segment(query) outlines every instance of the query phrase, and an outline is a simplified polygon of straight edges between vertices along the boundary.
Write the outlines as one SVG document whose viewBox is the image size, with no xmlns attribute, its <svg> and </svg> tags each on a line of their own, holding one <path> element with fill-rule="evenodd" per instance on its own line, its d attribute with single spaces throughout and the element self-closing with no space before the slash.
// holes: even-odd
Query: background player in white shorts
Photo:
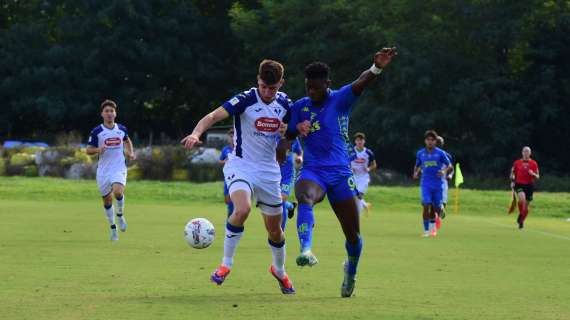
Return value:
<svg viewBox="0 0 570 320">
<path fill-rule="evenodd" d="M 120 124 L 115 123 L 117 112 L 117 107 L 116 103 L 110 100 L 105 100 L 101 105 L 101 115 L 103 119 L 103 124 L 99 125 L 92 130 L 90 134 L 86 151 L 88 155 L 99 154 L 97 170 L 97 184 L 103 200 L 106 215 L 111 227 L 111 240 L 115 241 L 119 239 L 115 223 L 113 203 L 113 195 L 116 200 L 116 214 L 119 219 L 120 228 L 122 232 L 126 231 L 127 225 L 124 216 L 124 189 L 126 184 L 127 170 L 125 159 L 125 149 L 130 160 L 134 160 L 136 157 L 133 149 L 133 145 L 128 135 L 126 127 Z"/>
<path fill-rule="evenodd" d="M 279 62 L 264 59 L 259 66 L 258 79 L 258 87 L 240 93 L 200 120 L 191 134 L 181 141 L 189 149 L 200 144 L 200 136 L 214 124 L 230 116 L 234 116 L 234 148 L 224 166 L 224 175 L 234 207 L 234 211 L 227 220 L 224 244 L 224 255 L 222 263 L 212 275 L 211 280 L 220 286 L 232 269 L 235 252 L 244 230 L 244 224 L 251 210 L 251 197 L 256 197 L 257 205 L 261 210 L 268 235 L 269 245 L 272 251 L 273 261 L 270 267 L 270 273 L 278 280 L 282 293 L 287 294 L 296 293 L 294 288 L 285 271 L 285 238 L 281 227 L 282 211 L 282 204 L 280 184 L 281 177 L 279 165 L 276 159 L 276 151 L 281 123 L 288 121 L 291 102 L 285 94 L 278 91 L 284 82 L 283 78 L 284 68 Z"/>
<path fill-rule="evenodd" d="M 354 141 L 355 145 L 354 149 L 355 153 L 355 157 L 351 162 L 351 166 L 354 176 L 358 192 L 359 204 L 360 212 L 363 208 L 369 210 L 370 204 L 364 200 L 364 195 L 366 194 L 370 181 L 370 177 L 369 173 L 377 168 L 377 165 L 374 154 L 371 150 L 365 147 L 366 138 L 364 133 L 359 132 L 354 135 Z"/>
</svg>

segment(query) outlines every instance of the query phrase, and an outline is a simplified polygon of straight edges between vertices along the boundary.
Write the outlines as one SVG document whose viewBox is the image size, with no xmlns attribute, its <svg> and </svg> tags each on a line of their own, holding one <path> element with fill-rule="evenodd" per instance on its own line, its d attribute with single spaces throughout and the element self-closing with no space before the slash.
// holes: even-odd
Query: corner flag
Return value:
<svg viewBox="0 0 570 320">
<path fill-rule="evenodd" d="M 458 163 L 456 164 L 455 175 L 455 187 L 457 188 L 462 184 L 464 183 L 464 179 L 460 168 L 460 164 Z"/>
</svg>

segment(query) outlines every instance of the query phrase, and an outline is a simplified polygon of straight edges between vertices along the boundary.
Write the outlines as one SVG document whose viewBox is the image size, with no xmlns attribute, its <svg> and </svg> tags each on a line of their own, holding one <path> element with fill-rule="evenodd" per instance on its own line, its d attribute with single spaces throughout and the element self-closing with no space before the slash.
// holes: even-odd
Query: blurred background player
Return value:
<svg viewBox="0 0 570 320">
<path fill-rule="evenodd" d="M 453 177 L 454 171 L 453 163 L 453 159 L 450 153 L 443 149 L 445 142 L 443 137 L 439 136 L 437 138 L 436 146 L 441 149 L 447 156 L 450 162 L 450 165 L 447 176 L 442 177 L 443 184 L 442 205 L 441 211 L 440 215 L 435 214 L 435 212 L 432 213 L 432 217 L 434 214 L 436 217 L 436 227 L 438 230 L 441 226 L 441 220 L 445 218 L 446 214 L 446 208 L 448 200 L 449 181 L 451 181 Z"/>
<path fill-rule="evenodd" d="M 437 234 L 437 229 L 435 225 L 436 219 L 436 215 L 440 215 L 442 206 L 443 190 L 443 180 L 447 175 L 450 165 L 450 161 L 444 151 L 436 147 L 437 133 L 432 130 L 427 130 L 424 135 L 424 140 L 426 147 L 418 151 L 416 155 L 416 162 L 413 175 L 413 179 L 418 179 L 421 172 L 421 180 L 420 184 L 423 221 L 424 232 L 422 236 L 426 237 L 431 236 L 435 237 Z"/>
<path fill-rule="evenodd" d="M 360 234 L 359 213 L 356 195 L 356 187 L 350 165 L 350 156 L 354 153 L 348 134 L 349 115 L 357 99 L 366 87 L 374 81 L 396 54 L 396 48 L 385 48 L 374 55 L 372 67 L 361 74 L 355 81 L 336 90 L 330 89 L 331 81 L 329 77 L 330 67 L 323 62 L 314 62 L 305 67 L 305 87 L 307 96 L 295 102 L 292 109 L 291 121 L 288 130 L 288 138 L 291 140 L 299 134 L 303 139 L 304 163 L 295 186 L 296 199 L 299 203 L 297 225 L 301 248 L 301 252 L 296 261 L 299 266 L 315 265 L 318 261 L 312 252 L 312 232 L 314 224 L 313 206 L 323 200 L 326 195 L 340 223 L 346 239 L 345 244 L 347 255 L 344 265 L 344 278 L 341 288 L 341 297 L 348 297 L 352 295 L 355 285 L 357 268 L 362 249 L 362 239 Z"/>
<path fill-rule="evenodd" d="M 286 94 L 278 91 L 284 83 L 284 69 L 281 63 L 271 60 L 263 60 L 259 66 L 256 87 L 236 95 L 200 120 L 191 134 L 180 141 L 189 149 L 202 143 L 199 137 L 214 124 L 231 116 L 234 116 L 234 135 L 235 147 L 224 166 L 224 175 L 234 207 L 234 211 L 227 220 L 224 242 L 224 255 L 221 265 L 211 274 L 211 281 L 219 285 L 223 283 L 232 269 L 236 250 L 244 231 L 244 224 L 250 214 L 252 195 L 256 198 L 258 206 L 261 210 L 273 259 L 269 270 L 272 276 L 276 279 L 283 294 L 294 294 L 295 290 L 285 270 L 285 237 L 281 227 L 282 213 L 282 204 L 280 183 L 281 179 L 279 164 L 276 157 L 276 150 L 280 136 L 279 129 L 282 122 L 288 122 L 291 101 Z"/>
<path fill-rule="evenodd" d="M 376 160 L 373 151 L 365 147 L 366 137 L 364 133 L 359 132 L 354 135 L 354 141 L 355 145 L 354 150 L 354 160 L 351 161 L 351 166 L 354 176 L 358 193 L 360 211 L 370 209 L 371 205 L 364 200 L 364 195 L 366 194 L 370 181 L 370 172 L 376 170 L 377 166 Z"/>
<path fill-rule="evenodd" d="M 525 146 L 522 150 L 522 158 L 514 162 L 511 171 L 511 186 L 518 196 L 518 204 L 519 214 L 517 218 L 517 222 L 519 226 L 519 229 L 523 229 L 525 220 L 528 216 L 530 203 L 533 199 L 534 185 L 535 181 L 540 178 L 539 169 L 537 162 L 531 158 L 531 147 Z"/>
<path fill-rule="evenodd" d="M 234 148 L 234 129 L 230 128 L 227 133 L 227 144 L 222 150 L 218 162 L 223 167 L 228 159 L 228 155 L 232 153 Z M 227 206 L 227 215 L 228 217 L 232 214 L 233 210 L 233 203 L 230 198 L 228 188 L 224 178 L 224 201 Z"/>
<path fill-rule="evenodd" d="M 114 123 L 117 116 L 117 107 L 116 103 L 110 100 L 104 100 L 101 105 L 101 116 L 103 119 L 103 123 L 94 128 L 90 134 L 86 151 L 88 155 L 98 154 L 98 161 L 96 179 L 100 193 L 103 199 L 104 211 L 110 225 L 111 231 L 111 241 L 118 241 L 118 234 L 115 223 L 115 215 L 113 203 L 113 195 L 116 200 L 116 214 L 119 220 L 120 230 L 125 233 L 127 225 L 124 215 L 124 192 L 126 184 L 127 174 L 127 168 L 125 158 L 125 150 L 130 160 L 135 160 L 136 157 L 134 152 L 133 145 L 128 135 L 126 127 L 120 124 Z"/>
<path fill-rule="evenodd" d="M 280 163 L 281 177 L 281 194 L 283 202 L 283 214 L 282 229 L 285 231 L 287 219 L 291 219 L 294 215 L 294 211 L 296 207 L 296 203 L 289 201 L 289 196 L 296 174 L 295 167 L 302 165 L 303 158 L 302 157 L 302 149 L 299 140 L 295 139 L 291 146 L 291 150 L 287 152 L 286 157 L 284 162 Z M 284 139 L 287 128 L 287 124 L 283 123 L 280 128 L 281 137 Z"/>
</svg>

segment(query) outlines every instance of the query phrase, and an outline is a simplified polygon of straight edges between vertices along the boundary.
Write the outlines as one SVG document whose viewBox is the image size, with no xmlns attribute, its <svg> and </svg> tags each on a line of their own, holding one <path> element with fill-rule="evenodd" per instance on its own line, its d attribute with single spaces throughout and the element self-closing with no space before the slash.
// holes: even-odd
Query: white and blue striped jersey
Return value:
<svg viewBox="0 0 570 320">
<path fill-rule="evenodd" d="M 99 157 L 97 171 L 97 175 L 104 175 L 117 172 L 126 171 L 126 165 L 124 153 L 124 143 L 128 138 L 127 130 L 125 126 L 117 124 L 111 129 L 107 128 L 102 124 L 92 130 L 89 136 L 88 145 L 99 148 L 105 145 L 105 150 Z"/>
<path fill-rule="evenodd" d="M 367 169 L 374 160 L 375 162 L 375 157 L 373 152 L 369 148 L 365 148 L 359 151 L 355 146 L 354 148 L 355 158 L 351 162 L 351 167 L 355 176 L 363 176 L 368 175 Z"/>
<path fill-rule="evenodd" d="M 223 108 L 234 118 L 234 149 L 228 157 L 229 162 L 240 162 L 246 165 L 250 165 L 256 171 L 280 174 L 280 170 L 279 165 L 276 160 L 276 149 L 279 139 L 279 128 L 282 122 L 288 123 L 290 115 L 290 107 L 292 103 L 285 93 L 278 92 L 275 100 L 268 104 L 262 101 L 261 97 L 259 96 L 257 88 L 252 88 L 235 96 L 223 104 Z"/>
</svg>

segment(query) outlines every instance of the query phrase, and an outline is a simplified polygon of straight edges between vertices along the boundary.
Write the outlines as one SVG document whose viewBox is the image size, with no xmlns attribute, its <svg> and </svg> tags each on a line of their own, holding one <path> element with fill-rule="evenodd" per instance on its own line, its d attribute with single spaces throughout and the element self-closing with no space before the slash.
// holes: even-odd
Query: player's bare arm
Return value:
<svg viewBox="0 0 570 320">
<path fill-rule="evenodd" d="M 413 175 L 413 179 L 418 179 L 419 177 L 419 175 L 421 171 L 421 167 L 417 166 L 415 166 L 414 169 Z"/>
<path fill-rule="evenodd" d="M 88 146 L 86 149 L 86 153 L 89 155 L 99 154 L 103 154 L 105 150 L 105 146 L 99 147 Z"/>
<path fill-rule="evenodd" d="M 355 95 L 360 95 L 363 91 L 370 83 L 374 81 L 383 69 L 388 65 L 389 65 L 393 58 L 397 55 L 397 51 L 395 47 L 390 48 L 384 48 L 375 54 L 373 64 L 371 68 L 363 72 L 352 84 L 352 90 Z"/>
<path fill-rule="evenodd" d="M 136 159 L 136 153 L 135 155 L 133 144 L 130 138 L 126 138 L 128 139 L 125 142 L 125 148 L 127 155 L 127 156 L 131 161 Z"/>
<path fill-rule="evenodd" d="M 375 160 L 371 162 L 369 167 L 367 168 L 369 173 L 370 172 L 371 172 L 377 169 L 377 165 L 376 160 Z"/>
<path fill-rule="evenodd" d="M 438 171 L 438 176 L 441 177 L 447 176 L 447 174 L 450 169 L 451 165 L 446 165 L 448 166 L 445 166 L 442 170 Z"/>
<path fill-rule="evenodd" d="M 215 110 L 210 113 L 201 119 L 196 126 L 191 134 L 182 139 L 181 142 L 187 149 L 192 149 L 196 145 L 201 145 L 202 143 L 200 140 L 201 135 L 216 123 L 225 119 L 229 117 L 228 112 L 224 108 L 220 106 Z"/>
</svg>

